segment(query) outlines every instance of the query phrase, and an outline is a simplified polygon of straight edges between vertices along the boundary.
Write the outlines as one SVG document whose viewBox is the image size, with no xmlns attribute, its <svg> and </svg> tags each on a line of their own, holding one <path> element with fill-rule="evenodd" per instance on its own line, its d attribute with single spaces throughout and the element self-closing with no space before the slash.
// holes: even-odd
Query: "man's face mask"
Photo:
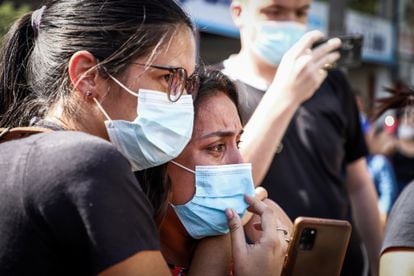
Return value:
<svg viewBox="0 0 414 276">
<path fill-rule="evenodd" d="M 251 45 L 253 52 L 267 63 L 274 66 L 279 65 L 283 56 L 306 32 L 306 25 L 291 21 L 262 21 L 255 24 L 256 33 L 256 37 Z"/>
<path fill-rule="evenodd" d="M 176 162 L 170 161 L 174 164 L 194 174 L 195 174 L 195 195 L 190 201 L 182 205 L 172 205 L 177 215 L 187 231 L 193 238 L 198 239 L 205 237 L 226 234 L 229 230 L 225 213 L 226 208 L 231 208 L 235 210 L 241 218 L 244 214 L 248 206 L 244 199 L 245 194 L 252 196 L 254 195 L 254 188 L 251 165 L 247 163 L 239 164 L 208 166 L 196 166 L 194 171 Z"/>
<path fill-rule="evenodd" d="M 140 89 L 138 93 L 131 91 L 124 85 L 112 76 L 109 75 L 114 81 L 129 93 L 137 96 L 138 101 L 137 110 L 138 117 L 133 122 L 122 120 L 111 120 L 106 114 L 101 105 L 96 101 L 100 108 L 107 117 L 105 124 L 110 140 L 125 157 L 131 162 L 133 172 L 156 166 L 167 162 L 177 157 L 188 143 L 192 134 L 194 118 L 194 111 L 192 95 L 182 95 L 175 103 L 168 100 L 167 94 L 159 91 Z"/>
</svg>

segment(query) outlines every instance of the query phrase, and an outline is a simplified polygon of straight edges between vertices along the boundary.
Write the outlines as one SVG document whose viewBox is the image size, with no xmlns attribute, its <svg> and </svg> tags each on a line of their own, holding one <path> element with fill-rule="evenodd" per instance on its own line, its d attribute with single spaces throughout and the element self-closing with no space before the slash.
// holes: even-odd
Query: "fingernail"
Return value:
<svg viewBox="0 0 414 276">
<path fill-rule="evenodd" d="M 229 218 L 229 220 L 233 218 L 234 216 L 234 211 L 233 213 L 232 209 L 228 208 L 225 210 L 225 213 L 228 220 Z"/>
<path fill-rule="evenodd" d="M 331 44 L 336 44 L 341 43 L 341 40 L 338 38 L 333 38 L 329 40 L 328 43 Z"/>
</svg>

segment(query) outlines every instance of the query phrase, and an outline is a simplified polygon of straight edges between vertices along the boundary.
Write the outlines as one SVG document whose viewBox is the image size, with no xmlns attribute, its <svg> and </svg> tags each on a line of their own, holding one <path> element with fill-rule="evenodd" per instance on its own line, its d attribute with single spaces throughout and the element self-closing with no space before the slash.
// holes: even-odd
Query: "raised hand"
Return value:
<svg viewBox="0 0 414 276">
<path fill-rule="evenodd" d="M 327 76 L 327 72 L 324 68 L 335 62 L 340 57 L 339 53 L 334 50 L 340 47 L 341 43 L 340 39 L 336 38 L 331 39 L 313 50 L 311 50 L 313 44 L 320 40 L 325 36 L 319 31 L 312 31 L 305 34 L 284 56 L 279 66 L 273 82 L 269 88 L 268 93 L 284 93 L 287 98 L 294 102 L 300 103 L 311 97 Z"/>
<path fill-rule="evenodd" d="M 278 225 L 278 221 L 273 209 L 269 207 L 262 201 L 246 195 L 246 201 L 250 204 L 249 211 L 261 216 L 261 228 L 263 232 L 262 236 L 258 242 L 254 244 L 247 244 L 245 240 L 245 236 L 241 220 L 235 211 L 230 209 L 226 210 L 230 231 L 235 274 L 240 276 L 255 275 L 280 275 L 288 245 L 285 239 L 285 234 L 281 231 L 277 231 Z"/>
</svg>

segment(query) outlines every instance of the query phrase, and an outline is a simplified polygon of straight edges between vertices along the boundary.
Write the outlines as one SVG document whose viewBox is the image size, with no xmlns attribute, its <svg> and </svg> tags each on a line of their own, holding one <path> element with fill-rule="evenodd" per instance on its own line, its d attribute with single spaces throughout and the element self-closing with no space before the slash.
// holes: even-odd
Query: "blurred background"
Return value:
<svg viewBox="0 0 414 276">
<path fill-rule="evenodd" d="M 373 108 L 375 99 L 387 95 L 383 87 L 412 86 L 414 82 L 414 0 L 314 0 L 311 9 L 309 19 L 309 25 L 311 29 L 318 29 L 329 35 L 356 33 L 364 34 L 363 57 L 363 63 L 360 67 L 346 70 L 354 90 L 360 97 L 365 111 L 369 114 Z M 236 53 L 240 47 L 238 31 L 231 21 L 229 10 L 230 0 L 180 0 L 181 5 L 187 10 L 194 20 L 198 28 L 197 34 L 200 58 L 207 64 L 219 62 L 226 58 L 232 53 Z M 19 15 L 29 10 L 39 8 L 43 1 L 37 0 L 0 0 L 0 40 L 11 24 Z"/>
</svg>

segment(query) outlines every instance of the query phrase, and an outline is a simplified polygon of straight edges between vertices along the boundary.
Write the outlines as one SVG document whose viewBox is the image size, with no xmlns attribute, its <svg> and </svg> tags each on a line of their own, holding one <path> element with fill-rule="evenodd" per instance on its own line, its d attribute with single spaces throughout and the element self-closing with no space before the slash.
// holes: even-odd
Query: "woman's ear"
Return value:
<svg viewBox="0 0 414 276">
<path fill-rule="evenodd" d="M 230 8 L 232 19 L 236 26 L 240 29 L 242 26 L 242 20 L 243 4 L 239 1 L 232 1 Z"/>
<path fill-rule="evenodd" d="M 97 61 L 93 54 L 87 51 L 77 51 L 71 58 L 69 62 L 69 75 L 71 83 L 74 88 L 75 92 L 80 93 L 82 97 L 92 99 L 98 96 L 99 91 L 97 88 L 97 81 L 99 77 L 99 73 L 97 69 Z"/>
</svg>

